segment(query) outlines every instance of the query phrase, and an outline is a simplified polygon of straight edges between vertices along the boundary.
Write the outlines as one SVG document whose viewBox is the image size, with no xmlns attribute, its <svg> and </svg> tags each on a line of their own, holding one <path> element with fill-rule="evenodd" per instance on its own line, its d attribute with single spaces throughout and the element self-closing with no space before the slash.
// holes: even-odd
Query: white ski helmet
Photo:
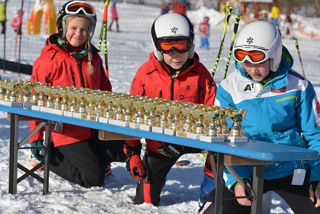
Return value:
<svg viewBox="0 0 320 214">
<path fill-rule="evenodd" d="M 90 32 L 88 36 L 88 41 L 91 41 L 92 36 L 93 36 L 96 24 L 96 12 L 94 6 L 90 3 L 86 1 L 82 1 L 72 0 L 70 1 L 69 1 L 63 5 L 62 6 L 57 15 L 57 21 L 56 23 L 58 31 L 62 38 L 63 39 L 67 38 L 66 37 L 66 19 L 71 16 L 83 17 L 89 19 L 90 21 Z"/>
<path fill-rule="evenodd" d="M 189 59 L 193 58 L 194 52 L 194 30 L 192 25 L 189 19 L 185 16 L 180 14 L 174 13 L 169 13 L 161 16 L 155 20 L 152 26 L 151 31 L 152 39 L 152 43 L 154 47 L 154 53 L 156 57 L 159 61 L 163 61 L 163 54 L 164 52 L 159 49 L 159 43 L 158 45 L 159 40 L 172 40 L 187 39 L 189 40 L 188 44 L 188 48 L 184 52 L 188 51 L 188 57 Z"/>
<path fill-rule="evenodd" d="M 246 60 L 254 64 L 262 63 L 270 59 L 270 71 L 276 72 L 279 67 L 281 61 L 282 55 L 282 39 L 281 34 L 278 28 L 272 24 L 268 22 L 264 21 L 256 21 L 247 25 L 238 35 L 234 45 L 233 52 L 234 59 L 239 62 L 241 67 L 244 68 L 242 63 Z M 245 57 L 239 58 L 237 54 L 239 50 L 243 50 L 247 52 L 254 51 L 260 51 L 264 53 L 263 59 L 257 59 L 255 60 L 248 55 L 241 55 Z"/>
</svg>

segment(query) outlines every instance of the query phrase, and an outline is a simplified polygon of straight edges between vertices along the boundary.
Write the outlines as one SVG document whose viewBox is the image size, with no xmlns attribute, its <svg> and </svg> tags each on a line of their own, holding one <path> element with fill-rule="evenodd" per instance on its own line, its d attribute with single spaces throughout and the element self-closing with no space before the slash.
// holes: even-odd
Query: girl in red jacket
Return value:
<svg viewBox="0 0 320 214">
<path fill-rule="evenodd" d="M 192 25 L 187 17 L 183 15 L 174 13 L 171 13 L 160 16 L 153 24 L 151 30 L 154 52 L 150 53 L 149 61 L 143 64 L 137 72 L 133 80 L 130 91 L 131 94 L 152 97 L 157 97 L 165 99 L 202 104 L 213 105 L 216 92 L 216 86 L 212 77 L 203 64 L 199 62 L 199 56 L 194 51 L 194 31 Z M 136 141 L 132 140 L 126 140 L 127 152 L 127 168 L 133 177 L 139 181 L 136 191 L 136 195 L 134 201 L 135 204 L 140 204 L 145 202 L 159 205 L 161 191 L 165 183 L 167 174 L 176 161 L 184 154 L 202 152 L 197 149 L 183 146 L 146 139 L 147 146 L 144 158 L 145 168 L 141 161 L 140 156 L 141 145 L 139 140 Z"/>
<path fill-rule="evenodd" d="M 39 58 L 34 62 L 31 81 L 48 83 L 51 86 L 71 86 L 111 91 L 112 87 L 103 67 L 102 60 L 98 54 L 96 49 L 90 42 L 94 32 L 96 23 L 96 17 L 95 8 L 90 3 L 83 1 L 70 1 L 63 5 L 57 16 L 57 27 L 59 33 L 51 35 L 47 40 Z M 65 179 L 71 182 L 85 187 L 102 186 L 105 179 L 105 170 L 112 161 L 125 161 L 125 155 L 123 152 L 123 141 L 118 142 L 114 141 L 103 142 L 98 139 L 96 131 L 89 128 L 66 124 L 60 124 L 60 130 L 58 131 L 51 127 L 52 143 L 50 150 L 50 170 Z M 40 130 L 31 137 L 32 147 L 41 147 L 43 142 L 43 130 Z M 33 130 L 39 122 L 29 121 L 30 130 Z M 32 149 L 33 154 L 37 157 L 41 157 L 39 154 L 39 149 Z"/>
</svg>

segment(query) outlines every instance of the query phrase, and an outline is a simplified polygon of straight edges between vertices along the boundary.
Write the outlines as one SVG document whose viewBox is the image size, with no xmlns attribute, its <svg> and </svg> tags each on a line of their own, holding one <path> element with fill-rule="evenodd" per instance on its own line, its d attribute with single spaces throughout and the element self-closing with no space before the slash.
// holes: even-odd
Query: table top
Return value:
<svg viewBox="0 0 320 214">
<path fill-rule="evenodd" d="M 8 112 L 14 114 L 22 115 L 32 117 L 48 120 L 61 122 L 91 128 L 128 135 L 161 141 L 181 145 L 192 147 L 215 152 L 233 155 L 248 158 L 264 161 L 283 161 L 306 160 L 310 160 L 317 159 L 319 155 L 317 151 L 303 148 L 289 146 L 285 145 L 273 144 L 267 142 L 251 140 L 248 142 L 219 142 L 211 143 L 182 137 L 174 136 L 136 129 L 129 128 L 88 120 L 57 115 L 44 112 L 25 109 L 19 107 L 15 107 L 0 105 L 0 111 Z"/>
</svg>

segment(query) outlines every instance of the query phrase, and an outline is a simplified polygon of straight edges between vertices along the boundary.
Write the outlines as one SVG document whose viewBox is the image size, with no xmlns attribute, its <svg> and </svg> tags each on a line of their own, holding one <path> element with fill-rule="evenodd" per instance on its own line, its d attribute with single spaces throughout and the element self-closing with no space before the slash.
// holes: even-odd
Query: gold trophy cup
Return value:
<svg viewBox="0 0 320 214">
<path fill-rule="evenodd" d="M 243 136 L 243 128 L 241 124 L 241 123 L 244 118 L 246 114 L 247 110 L 241 109 L 234 109 L 228 112 L 228 114 L 229 119 L 231 119 L 234 123 L 230 131 L 230 136 L 227 138 L 231 141 L 229 142 L 247 142 L 249 137 Z"/>
</svg>

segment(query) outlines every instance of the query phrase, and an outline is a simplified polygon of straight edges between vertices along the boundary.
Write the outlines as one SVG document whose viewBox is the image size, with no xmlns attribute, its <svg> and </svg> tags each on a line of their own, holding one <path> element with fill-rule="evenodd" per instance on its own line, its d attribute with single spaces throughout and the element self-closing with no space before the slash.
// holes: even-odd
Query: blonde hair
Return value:
<svg viewBox="0 0 320 214">
<path fill-rule="evenodd" d="M 88 61 L 88 68 L 87 70 L 90 76 L 91 75 L 94 73 L 94 68 L 92 64 L 92 60 L 93 54 L 92 55 L 90 40 L 89 42 L 88 38 L 84 45 L 84 46 L 87 51 Z M 82 18 L 89 20 L 88 33 L 89 35 L 90 29 L 90 20 L 84 17 L 80 16 L 70 16 L 66 18 L 66 23 L 68 27 L 68 25 L 70 20 L 77 17 Z"/>
</svg>

